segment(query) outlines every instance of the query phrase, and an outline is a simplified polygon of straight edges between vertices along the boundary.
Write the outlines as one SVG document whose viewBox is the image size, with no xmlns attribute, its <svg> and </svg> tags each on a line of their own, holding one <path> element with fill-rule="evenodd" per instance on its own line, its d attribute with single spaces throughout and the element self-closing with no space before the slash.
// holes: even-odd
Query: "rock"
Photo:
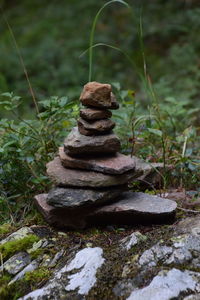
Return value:
<svg viewBox="0 0 200 300">
<path fill-rule="evenodd" d="M 107 119 L 99 120 L 91 122 L 90 123 L 81 118 L 79 118 L 78 122 L 78 126 L 79 132 L 83 135 L 89 136 L 96 135 L 104 134 L 110 132 L 115 126 L 115 122 L 111 121 L 113 120 Z"/>
<path fill-rule="evenodd" d="M 71 210 L 64 208 L 56 208 L 47 204 L 46 200 L 47 198 L 47 194 L 40 194 L 36 196 L 35 197 L 35 203 L 38 209 L 43 216 L 46 221 L 51 225 L 55 227 L 61 228 L 78 229 L 82 229 L 86 227 L 86 216 L 91 213 L 91 209 L 88 209 L 88 207 L 80 209 L 72 210 Z"/>
<path fill-rule="evenodd" d="M 155 277 L 153 279 L 150 284 L 146 287 L 139 289 L 134 290 L 131 294 L 127 299 L 128 300 L 168 300 L 178 298 L 181 293 L 190 291 L 195 292 L 197 287 L 197 281 L 194 277 L 195 272 L 185 271 L 184 272 L 174 268 L 169 271 L 162 271 Z"/>
<path fill-rule="evenodd" d="M 120 153 L 117 153 L 113 155 L 94 158 L 74 158 L 66 154 L 63 147 L 59 147 L 59 154 L 61 161 L 62 165 L 65 167 L 77 169 L 82 169 L 94 171 L 99 172 L 106 174 L 122 174 L 129 171 L 133 171 L 135 168 L 135 161 L 129 157 L 124 155 Z"/>
<path fill-rule="evenodd" d="M 61 251 L 57 252 L 52 260 L 49 265 L 50 268 L 51 266 L 51 268 L 56 266 L 57 262 L 62 258 L 65 252 L 63 249 Z"/>
<path fill-rule="evenodd" d="M 72 260 L 69 264 L 65 265 L 62 269 L 57 271 L 52 279 L 43 287 L 34 291 L 19 299 L 23 300 L 30 299 L 28 300 L 35 299 L 85 299 L 79 296 L 87 295 L 96 282 L 96 276 L 97 270 L 104 264 L 103 251 L 101 248 L 97 247 L 95 248 L 86 248 L 79 251 Z M 73 292 L 76 290 L 79 297 L 75 296 L 73 298 Z"/>
<path fill-rule="evenodd" d="M 159 197 L 141 193 L 126 192 L 119 196 L 120 200 L 114 203 L 97 207 L 85 207 L 72 210 L 65 208 L 56 208 L 47 204 L 46 200 L 47 198 L 47 194 L 42 194 L 35 197 L 37 207 L 49 224 L 58 227 L 65 227 L 69 228 L 80 229 L 96 224 L 142 224 L 150 221 L 156 223 L 168 222 L 175 216 L 176 203 L 170 200 L 161 198 Z"/>
<path fill-rule="evenodd" d="M 200 219 L 199 214 L 198 216 L 186 218 L 180 221 L 178 224 L 176 228 L 176 233 L 179 234 L 184 234 L 188 233 L 194 235 L 195 237 L 195 235 L 199 236 L 200 234 Z"/>
<path fill-rule="evenodd" d="M 76 170 L 64 168 L 61 163 L 59 157 L 56 157 L 55 159 L 47 164 L 47 172 L 48 176 L 52 179 L 55 184 L 59 186 L 72 187 L 90 187 L 99 188 L 122 185 L 127 184 L 134 176 L 134 171 L 129 171 L 123 174 L 115 175 L 110 175 L 92 171 L 91 172 L 80 170 Z"/>
<path fill-rule="evenodd" d="M 17 273 L 30 263 L 31 261 L 29 254 L 28 254 L 25 252 L 19 252 L 10 258 L 4 263 L 3 268 L 5 270 L 10 274 L 15 275 Z"/>
<path fill-rule="evenodd" d="M 173 252 L 173 248 L 165 245 L 161 245 L 158 243 L 149 249 L 145 251 L 144 252 L 139 259 L 138 264 L 141 266 L 139 267 L 144 267 L 146 268 L 155 266 L 162 261 L 167 260 Z"/>
<path fill-rule="evenodd" d="M 78 270 L 82 268 L 82 270 L 74 274 L 68 276 L 69 280 L 70 280 L 68 285 L 64 288 L 68 291 L 75 290 L 78 288 L 78 293 L 82 295 L 87 295 L 90 290 L 94 285 L 96 281 L 96 274 L 97 270 L 101 267 L 105 260 L 102 256 L 103 255 L 103 251 L 101 248 L 97 247 L 95 248 L 86 248 L 78 252 L 75 257 L 68 266 L 67 265 L 66 271 L 70 272 L 74 270 Z"/>
<path fill-rule="evenodd" d="M 124 192 L 120 197 L 120 200 L 114 203 L 107 205 L 102 206 L 93 212 L 92 218 L 94 218 L 95 222 L 99 222 L 102 224 L 106 223 L 123 224 L 132 224 L 136 223 L 138 224 L 151 222 L 154 223 L 158 222 L 160 223 L 169 221 L 174 218 L 177 205 L 174 201 L 156 196 L 151 195 L 139 192 Z"/>
<path fill-rule="evenodd" d="M 116 98 L 112 92 L 111 93 L 111 105 L 110 109 L 114 109 L 112 110 L 117 109 L 119 108 L 119 105 L 116 99 Z"/>
<path fill-rule="evenodd" d="M 83 105 L 88 106 L 104 108 L 110 108 L 111 106 L 111 85 L 109 84 L 103 84 L 96 82 L 88 82 L 84 87 L 80 97 L 80 100 Z"/>
<path fill-rule="evenodd" d="M 112 114 L 112 112 L 108 110 L 104 109 L 84 108 L 86 109 L 81 109 L 80 112 L 80 116 L 84 119 L 88 121 L 100 120 L 104 119 L 111 118 Z"/>
<path fill-rule="evenodd" d="M 59 188 L 52 188 L 48 194 L 47 199 L 47 203 L 55 207 L 63 207 L 68 208 L 75 209 L 78 207 L 88 206 L 100 204 L 116 199 L 120 194 L 122 191 L 122 189 L 115 188 L 95 190 L 88 189 Z"/>
<path fill-rule="evenodd" d="M 27 272 L 31 272 L 38 268 L 39 264 L 39 260 L 34 260 L 29 264 L 20 272 L 9 282 L 9 285 L 12 284 L 18 280 L 22 279 Z"/>
<path fill-rule="evenodd" d="M 141 241 L 145 241 L 147 239 L 146 236 L 142 235 L 140 232 L 136 231 L 137 232 L 134 232 L 130 235 L 121 240 L 120 245 L 121 243 L 122 248 L 126 249 L 124 250 L 129 250 L 134 246 L 141 242 Z"/>
<path fill-rule="evenodd" d="M 28 235 L 30 234 L 34 234 L 34 232 L 28 227 L 23 227 L 21 228 L 4 239 L 0 241 L 0 245 L 2 245 L 7 242 L 17 240 L 22 239 Z"/>
<path fill-rule="evenodd" d="M 107 135 L 93 136 L 87 136 L 80 134 L 77 127 L 75 127 L 64 141 L 64 151 L 68 154 L 72 156 L 76 156 L 95 154 L 102 154 L 106 153 L 106 154 L 119 152 L 120 148 L 120 142 L 118 138 L 115 134 L 111 133 L 105 134 Z"/>
<path fill-rule="evenodd" d="M 162 163 L 148 163 L 141 159 L 140 159 L 134 155 L 132 158 L 135 162 L 136 166 L 135 167 L 136 177 L 138 177 L 137 180 L 140 184 L 139 186 L 141 190 L 148 188 L 148 189 L 153 187 L 153 188 L 158 186 L 160 187 L 162 186 L 162 182 L 163 180 L 162 175 L 164 171 L 164 164 Z M 166 166 L 166 170 L 170 171 L 168 170 L 172 167 L 169 166 Z"/>
</svg>

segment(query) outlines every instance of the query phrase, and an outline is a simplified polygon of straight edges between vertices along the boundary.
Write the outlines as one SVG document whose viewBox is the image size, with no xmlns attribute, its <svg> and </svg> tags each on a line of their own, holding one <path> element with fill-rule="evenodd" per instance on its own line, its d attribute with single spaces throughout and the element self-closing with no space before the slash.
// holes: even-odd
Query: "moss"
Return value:
<svg viewBox="0 0 200 300">
<path fill-rule="evenodd" d="M 32 284 L 36 284 L 42 281 L 45 281 L 50 277 L 51 273 L 48 269 L 47 267 L 41 267 L 36 270 L 29 272 L 26 273 L 24 279 L 24 281 L 29 282 L 32 286 Z"/>
<path fill-rule="evenodd" d="M 40 239 L 35 235 L 29 235 L 25 237 L 24 238 L 12 241 L 9 241 L 2 245 L 0 245 L 0 252 L 2 255 L 3 259 L 7 259 L 8 258 L 17 252 L 26 250 L 27 248 L 31 247 L 33 243 L 38 241 Z"/>
<path fill-rule="evenodd" d="M 0 226 L 0 236 L 2 236 L 12 231 L 13 230 L 13 226 L 12 225 L 8 223 L 4 223 L 4 224 Z"/>
</svg>

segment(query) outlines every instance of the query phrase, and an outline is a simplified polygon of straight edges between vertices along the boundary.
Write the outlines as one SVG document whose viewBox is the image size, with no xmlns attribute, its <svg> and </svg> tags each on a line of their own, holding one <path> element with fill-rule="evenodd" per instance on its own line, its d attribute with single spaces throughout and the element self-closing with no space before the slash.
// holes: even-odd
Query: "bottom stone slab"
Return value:
<svg viewBox="0 0 200 300">
<path fill-rule="evenodd" d="M 82 229 L 88 226 L 113 224 L 128 225 L 144 224 L 169 223 L 174 219 L 177 205 L 175 201 L 143 193 L 138 193 L 129 191 L 123 193 L 118 201 L 108 205 L 104 205 L 100 207 L 82 208 L 76 209 L 56 208 L 47 204 L 47 194 L 41 194 L 36 196 L 35 199 L 36 205 L 48 223 L 56 227 L 74 229 Z"/>
</svg>

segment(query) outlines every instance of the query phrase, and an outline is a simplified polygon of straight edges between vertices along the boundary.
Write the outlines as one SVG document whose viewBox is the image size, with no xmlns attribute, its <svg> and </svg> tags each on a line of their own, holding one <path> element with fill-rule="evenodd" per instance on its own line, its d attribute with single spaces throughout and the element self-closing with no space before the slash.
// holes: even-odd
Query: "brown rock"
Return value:
<svg viewBox="0 0 200 300">
<path fill-rule="evenodd" d="M 118 152 L 120 149 L 120 142 L 118 138 L 115 134 L 111 133 L 105 134 L 107 135 L 91 136 L 87 136 L 80 134 L 77 127 L 75 127 L 64 141 L 64 151 L 71 156 L 77 156 L 95 154 L 101 154 L 106 153 L 106 154 Z"/>
<path fill-rule="evenodd" d="M 63 228 L 64 227 L 75 229 L 82 229 L 88 226 L 98 224 L 124 224 L 122 225 L 131 224 L 143 224 L 151 222 L 154 223 L 168 223 L 174 219 L 176 209 L 177 205 L 174 201 L 143 193 L 126 192 L 125 191 L 117 202 L 99 207 L 88 207 L 80 209 L 56 208 L 47 204 L 46 200 L 47 198 L 47 194 L 40 194 L 35 197 L 35 203 L 38 209 L 42 214 L 48 223 L 54 226 Z"/>
<path fill-rule="evenodd" d="M 130 192 L 125 192 L 120 196 L 120 200 L 111 204 L 105 205 L 101 207 L 96 209 L 90 216 L 90 223 L 113 224 L 132 224 L 155 223 L 162 223 L 171 221 L 175 215 L 177 205 L 175 201 L 139 192 L 135 192 L 129 191 Z"/>
<path fill-rule="evenodd" d="M 85 85 L 80 97 L 80 101 L 81 101 L 83 105 L 87 106 L 98 107 L 103 107 L 108 108 L 106 107 L 111 107 L 111 85 L 109 84 L 103 84 L 96 82 L 90 82 Z"/>
<path fill-rule="evenodd" d="M 127 184 L 134 176 L 134 171 L 130 171 L 125 173 L 121 175 L 112 175 L 104 174 L 97 172 L 92 172 L 80 170 L 68 169 L 62 166 L 59 156 L 55 158 L 55 159 L 47 164 L 47 173 L 51 179 L 55 182 L 55 184 L 59 186 L 84 187 L 90 187 L 97 188 L 114 186 Z"/>
<path fill-rule="evenodd" d="M 80 116 L 84 119 L 88 121 L 98 120 L 110 118 L 112 116 L 112 112 L 106 109 L 104 110 L 89 108 L 85 108 L 87 109 L 81 109 L 80 112 Z"/>
<path fill-rule="evenodd" d="M 48 204 L 47 204 L 46 200 L 47 198 L 47 194 L 40 194 L 36 196 L 35 197 L 35 204 L 40 213 L 41 213 L 46 221 L 51 225 L 60 228 L 64 228 L 64 227 L 72 229 L 83 229 L 86 225 L 85 217 L 89 212 L 88 208 L 76 210 L 77 211 L 67 209 L 62 207 L 63 208 L 56 208 Z"/>
<path fill-rule="evenodd" d="M 79 118 L 78 123 L 78 128 L 80 133 L 84 135 L 90 135 L 101 134 L 106 133 L 112 130 L 115 126 L 115 122 L 109 119 L 98 120 L 93 122 L 88 122 L 81 118 Z"/>
<path fill-rule="evenodd" d="M 112 92 L 111 93 L 111 105 L 110 109 L 118 109 L 119 108 L 119 104 L 116 99 L 116 98 Z"/>
<path fill-rule="evenodd" d="M 104 108 L 117 109 L 119 108 L 119 104 L 117 102 L 115 97 L 111 91 L 111 85 L 109 84 L 103 84 L 96 82 L 90 82 L 85 85 L 80 97 L 80 101 L 81 101 L 83 105 L 91 107 L 100 108 Z"/>
<path fill-rule="evenodd" d="M 90 170 L 107 174 L 122 174 L 128 171 L 133 171 L 135 168 L 135 160 L 131 158 L 120 153 L 116 153 L 115 155 L 101 157 L 93 158 L 75 158 L 71 157 L 64 152 L 64 148 L 60 146 L 59 150 L 59 154 L 61 161 L 62 165 L 65 167 L 77 169 L 81 169 Z"/>
</svg>

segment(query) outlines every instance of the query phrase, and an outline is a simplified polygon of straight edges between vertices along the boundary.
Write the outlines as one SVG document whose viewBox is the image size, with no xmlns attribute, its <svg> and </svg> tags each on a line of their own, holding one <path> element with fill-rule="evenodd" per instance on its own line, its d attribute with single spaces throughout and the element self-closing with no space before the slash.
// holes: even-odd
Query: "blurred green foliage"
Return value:
<svg viewBox="0 0 200 300">
<path fill-rule="evenodd" d="M 125 7 L 116 3 L 106 8 L 98 22 L 95 34 L 95 43 L 101 42 L 111 44 L 124 50 L 135 62 L 140 71 L 143 67 L 142 55 L 138 35 L 138 24 L 140 16 L 142 16 L 143 28 L 143 37 L 148 70 L 159 96 L 175 96 L 182 99 L 198 99 L 198 86 L 200 74 L 199 61 L 200 37 L 197 33 L 200 26 L 200 7 L 198 1 L 169 1 L 157 0 L 153 1 L 139 0 L 132 1 L 128 1 L 133 10 L 133 14 Z M 62 96 L 67 95 L 76 99 L 80 92 L 81 87 L 88 79 L 88 55 L 79 58 L 80 54 L 88 48 L 90 31 L 93 19 L 97 11 L 106 1 L 80 0 L 41 1 L 19 0 L 14 2 L 7 0 L 2 4 L 4 15 L 7 19 L 13 31 L 29 74 L 30 79 L 38 99 L 53 95 Z M 148 100 L 142 90 L 141 84 L 136 71 L 124 57 L 118 52 L 105 47 L 99 47 L 94 50 L 95 54 L 94 61 L 94 79 L 101 82 L 119 81 L 125 89 L 135 89 L 138 93 L 138 97 L 142 100 Z M 13 91 L 25 99 L 30 98 L 27 83 L 11 36 L 4 19 L 1 16 L 0 25 L 0 92 Z"/>
</svg>

